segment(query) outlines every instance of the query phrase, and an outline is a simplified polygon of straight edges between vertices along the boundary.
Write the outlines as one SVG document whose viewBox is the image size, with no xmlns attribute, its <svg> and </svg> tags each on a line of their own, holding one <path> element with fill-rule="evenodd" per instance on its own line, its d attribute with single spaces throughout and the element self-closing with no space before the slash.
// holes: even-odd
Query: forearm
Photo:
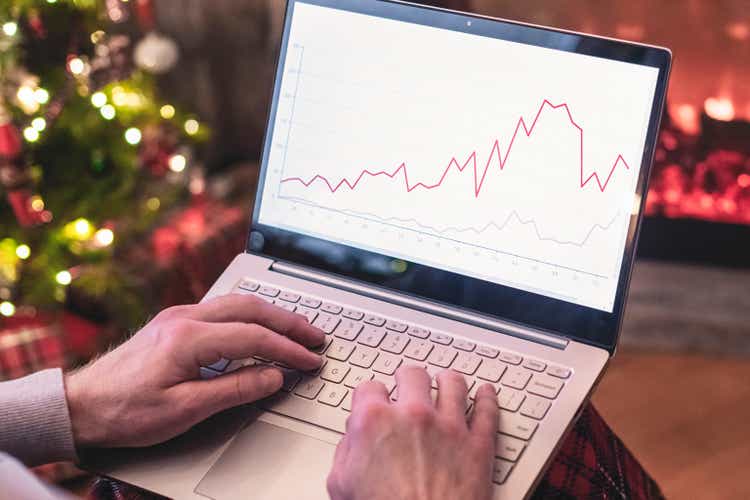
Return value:
<svg viewBox="0 0 750 500">
<path fill-rule="evenodd" d="M 62 370 L 58 369 L 42 371 L 20 379 L 0 383 L 0 450 L 14 456 L 28 465 L 35 465 L 57 461 L 76 460 L 76 455 L 68 406 L 66 401 Z"/>
</svg>

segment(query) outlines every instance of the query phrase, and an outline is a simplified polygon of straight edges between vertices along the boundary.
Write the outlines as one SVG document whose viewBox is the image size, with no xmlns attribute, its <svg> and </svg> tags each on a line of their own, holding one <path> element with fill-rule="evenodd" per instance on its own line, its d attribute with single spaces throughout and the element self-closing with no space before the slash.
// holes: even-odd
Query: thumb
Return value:
<svg viewBox="0 0 750 500">
<path fill-rule="evenodd" d="M 192 386 L 189 390 L 194 392 L 192 398 L 196 400 L 198 412 L 203 414 L 204 418 L 229 408 L 254 402 L 274 394 L 281 389 L 283 382 L 283 375 L 279 368 L 269 366 L 248 367 L 208 380 L 195 381 L 187 384 Z"/>
</svg>

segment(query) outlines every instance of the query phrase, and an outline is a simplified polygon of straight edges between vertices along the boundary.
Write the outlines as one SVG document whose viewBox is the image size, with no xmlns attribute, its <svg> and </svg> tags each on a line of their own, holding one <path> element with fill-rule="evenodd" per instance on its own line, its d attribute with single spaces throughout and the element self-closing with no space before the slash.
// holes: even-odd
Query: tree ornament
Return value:
<svg viewBox="0 0 750 500">
<path fill-rule="evenodd" d="M 162 74 L 172 69 L 175 65 L 179 58 L 179 50 L 176 43 L 170 38 L 155 31 L 151 31 L 141 40 L 137 43 L 134 53 L 134 61 L 138 67 L 148 72 L 155 74 Z"/>
</svg>

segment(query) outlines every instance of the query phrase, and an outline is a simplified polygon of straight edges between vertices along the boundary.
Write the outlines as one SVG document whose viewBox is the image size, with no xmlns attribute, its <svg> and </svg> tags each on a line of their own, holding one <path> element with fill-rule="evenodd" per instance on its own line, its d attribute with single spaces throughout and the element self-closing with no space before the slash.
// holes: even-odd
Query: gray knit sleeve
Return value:
<svg viewBox="0 0 750 500">
<path fill-rule="evenodd" d="M 68 407 L 65 394 L 62 371 L 58 368 L 38 372 L 23 378 L 0 383 L 0 450 L 14 456 L 28 465 L 36 465 L 58 461 L 73 460 L 77 459 Z"/>
</svg>

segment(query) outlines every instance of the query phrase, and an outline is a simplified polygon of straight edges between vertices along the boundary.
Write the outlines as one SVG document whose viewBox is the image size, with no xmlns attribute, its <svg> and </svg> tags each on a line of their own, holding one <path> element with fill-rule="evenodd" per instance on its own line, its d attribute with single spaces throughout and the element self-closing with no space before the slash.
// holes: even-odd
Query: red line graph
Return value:
<svg viewBox="0 0 750 500">
<path fill-rule="evenodd" d="M 580 132 L 580 188 L 583 188 L 593 179 L 601 192 L 604 192 L 620 162 L 628 171 L 630 167 L 622 155 L 618 154 L 606 178 L 603 183 L 596 170 L 585 178 L 584 169 L 584 148 L 583 144 L 584 134 L 583 128 L 576 123 L 567 104 L 563 103 L 556 105 L 545 99 L 540 106 L 530 127 L 527 126 L 525 120 L 520 116 L 504 156 L 501 154 L 499 139 L 496 139 L 480 176 L 476 150 L 471 153 L 465 162 L 461 166 L 455 156 L 451 159 L 439 180 L 431 185 L 423 182 L 410 183 L 406 162 L 402 162 L 393 172 L 363 170 L 353 182 L 344 178 L 335 185 L 327 178 L 318 174 L 306 181 L 300 177 L 291 177 L 282 179 L 281 183 L 298 182 L 308 187 L 316 181 L 320 181 L 327 185 L 331 193 L 335 193 L 345 185 L 352 191 L 356 188 L 365 176 L 373 177 L 384 176 L 392 179 L 402 171 L 407 192 L 420 188 L 430 190 L 440 187 L 454 165 L 459 172 L 463 172 L 469 164 L 473 164 L 474 180 L 474 195 L 478 198 L 493 160 L 496 155 L 499 168 L 502 172 L 506 165 L 519 131 L 522 130 L 527 137 L 531 136 L 542 113 L 546 107 L 555 110 L 561 108 L 565 110 L 571 124 Z"/>
</svg>

